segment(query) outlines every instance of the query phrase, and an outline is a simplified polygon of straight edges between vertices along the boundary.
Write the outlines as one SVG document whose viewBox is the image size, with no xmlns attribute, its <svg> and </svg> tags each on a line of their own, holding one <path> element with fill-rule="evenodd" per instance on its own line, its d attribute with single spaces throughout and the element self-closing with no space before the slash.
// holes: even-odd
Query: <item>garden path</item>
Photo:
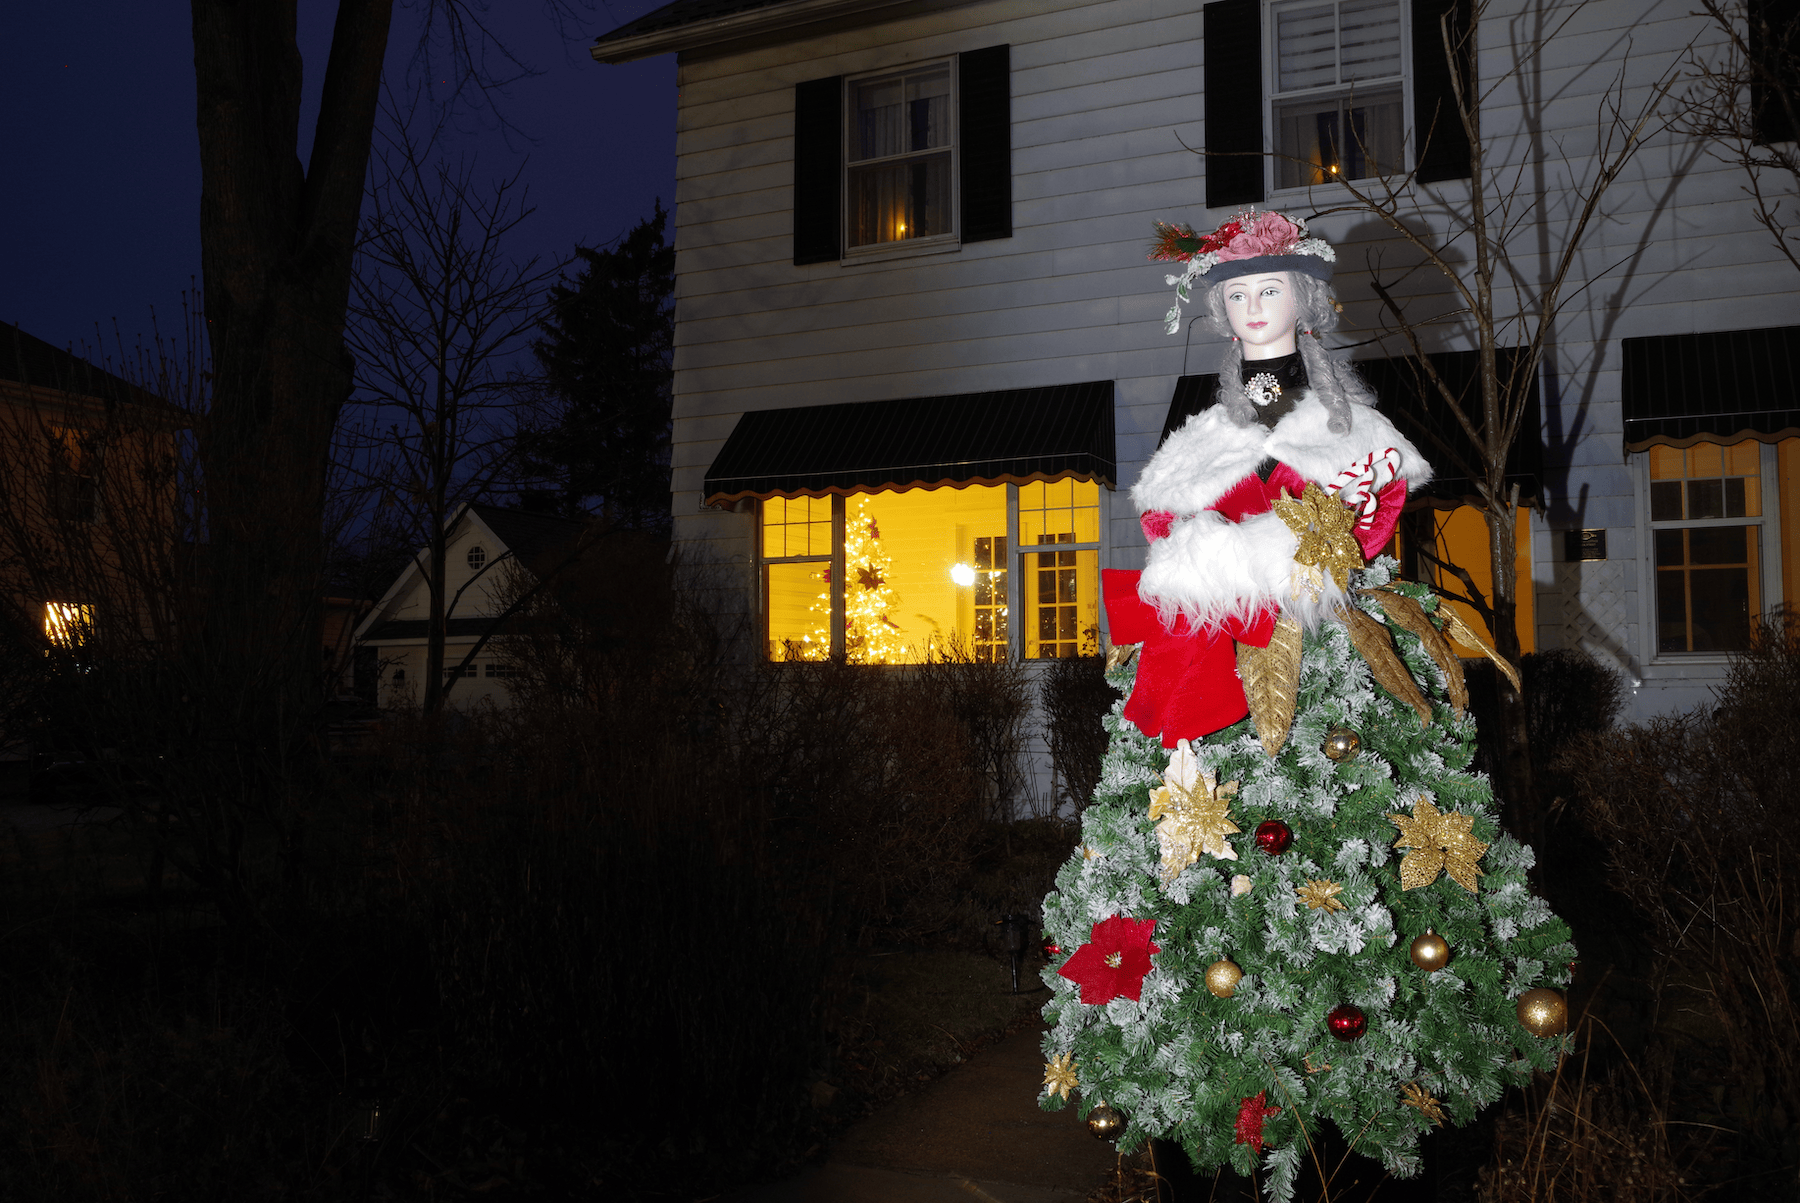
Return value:
<svg viewBox="0 0 1800 1203">
<path fill-rule="evenodd" d="M 1033 1025 L 989 1046 L 921 1091 L 901 1099 L 852 1128 L 834 1143 L 828 1162 L 797 1177 L 730 1197 L 727 1203 L 1079 1203 L 1116 1170 L 1114 1148 L 1090 1135 L 1076 1107 L 1049 1114 L 1036 1105 L 1042 1086 L 1041 1029 Z"/>
</svg>

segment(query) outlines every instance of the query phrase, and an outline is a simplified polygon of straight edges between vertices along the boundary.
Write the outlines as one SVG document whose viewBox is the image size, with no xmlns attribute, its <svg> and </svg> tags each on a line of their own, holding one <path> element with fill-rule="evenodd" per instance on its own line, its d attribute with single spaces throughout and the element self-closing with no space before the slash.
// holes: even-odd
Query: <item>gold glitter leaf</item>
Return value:
<svg viewBox="0 0 1800 1203">
<path fill-rule="evenodd" d="M 1336 897 L 1342 890 L 1342 885 L 1328 880 L 1309 880 L 1305 886 L 1297 888 L 1296 893 L 1309 909 L 1322 909 L 1329 913 L 1348 908 Z"/>
<path fill-rule="evenodd" d="M 1404 628 L 1419 638 L 1424 648 L 1446 675 L 1449 699 L 1459 718 L 1466 711 L 1469 697 L 1461 661 L 1448 641 L 1438 630 L 1417 600 L 1387 589 L 1367 590 L 1376 597 L 1391 622 Z"/>
<path fill-rule="evenodd" d="M 1376 682 L 1386 691 L 1415 710 L 1420 717 L 1422 726 L 1430 726 L 1431 717 L 1430 708 L 1404 664 L 1393 649 L 1391 638 L 1385 625 L 1355 606 L 1339 609 L 1339 616 L 1348 628 L 1353 645 L 1369 666 Z"/>
<path fill-rule="evenodd" d="M 1298 624 L 1285 615 L 1277 620 L 1268 647 L 1261 648 L 1239 642 L 1237 648 L 1238 669 L 1256 731 L 1267 755 L 1274 759 L 1284 744 L 1294 719 L 1301 661 L 1302 637 Z"/>
<path fill-rule="evenodd" d="M 1165 784 L 1151 792 L 1148 818 L 1158 820 L 1156 831 L 1161 849 L 1165 883 L 1172 880 L 1203 853 L 1222 860 L 1238 860 L 1237 853 L 1225 837 L 1241 831 L 1229 814 L 1228 806 L 1238 789 L 1238 782 L 1219 783 L 1214 772 L 1202 768 L 1188 740 L 1181 740 L 1164 773 Z"/>
<path fill-rule="evenodd" d="M 1440 1101 L 1435 1099 L 1426 1091 L 1415 1083 L 1407 1083 L 1403 1088 L 1403 1104 L 1417 1108 L 1435 1126 L 1442 1126 L 1443 1114 Z"/>
<path fill-rule="evenodd" d="M 1066 1100 L 1069 1096 L 1071 1091 L 1077 1088 L 1079 1084 L 1073 1061 L 1072 1053 L 1061 1053 L 1045 1064 L 1044 1083 L 1049 1095 L 1059 1095 Z"/>
<path fill-rule="evenodd" d="M 1105 665 L 1106 671 L 1111 671 L 1131 661 L 1137 654 L 1142 645 L 1138 643 L 1111 646 L 1107 651 Z"/>
<path fill-rule="evenodd" d="M 1445 619 L 1444 634 L 1457 642 L 1480 651 L 1494 663 L 1512 684 L 1516 691 L 1522 689 L 1520 677 L 1515 667 L 1497 652 L 1485 636 L 1470 626 L 1452 606 L 1446 603 L 1440 603 L 1439 612 Z"/>
<path fill-rule="evenodd" d="M 1399 830 L 1393 846 L 1397 849 L 1410 849 L 1401 861 L 1400 872 L 1403 890 L 1411 890 L 1433 884 L 1441 870 L 1470 893 L 1478 892 L 1478 877 L 1483 874 L 1477 864 L 1489 845 L 1472 837 L 1472 818 L 1455 811 L 1441 813 L 1422 795 L 1415 804 L 1413 815 L 1393 814 L 1386 816 Z"/>
<path fill-rule="evenodd" d="M 1296 563 L 1303 566 L 1315 566 L 1330 573 L 1341 589 L 1347 586 L 1350 572 L 1362 568 L 1365 562 L 1361 547 L 1354 535 L 1356 516 L 1352 509 L 1313 481 L 1308 481 L 1300 498 L 1294 498 L 1284 490 L 1282 497 L 1273 502 L 1273 508 L 1300 541 L 1294 557 Z"/>
</svg>

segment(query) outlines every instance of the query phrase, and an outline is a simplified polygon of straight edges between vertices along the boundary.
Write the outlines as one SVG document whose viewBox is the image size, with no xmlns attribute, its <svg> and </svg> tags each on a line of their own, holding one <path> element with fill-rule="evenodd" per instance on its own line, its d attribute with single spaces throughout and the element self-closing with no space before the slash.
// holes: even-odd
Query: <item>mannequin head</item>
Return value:
<svg viewBox="0 0 1800 1203">
<path fill-rule="evenodd" d="M 1292 272 L 1278 271 L 1234 277 L 1217 286 L 1228 324 L 1240 342 L 1245 360 L 1262 360 L 1291 355 L 1296 349 L 1297 304 Z"/>
</svg>

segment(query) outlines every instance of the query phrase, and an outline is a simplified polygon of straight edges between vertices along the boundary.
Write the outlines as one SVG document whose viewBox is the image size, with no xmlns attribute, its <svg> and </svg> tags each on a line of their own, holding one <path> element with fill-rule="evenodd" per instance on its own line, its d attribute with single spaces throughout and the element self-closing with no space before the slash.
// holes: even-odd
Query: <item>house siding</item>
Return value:
<svg viewBox="0 0 1800 1203">
<path fill-rule="evenodd" d="M 1214 369 L 1219 340 L 1196 324 L 1185 338 L 1164 336 L 1160 319 L 1172 296 L 1144 252 L 1153 219 L 1179 219 L 1207 227 L 1230 213 L 1204 209 L 1202 3 L 1148 0 L 1089 3 L 993 0 L 908 15 L 779 45 L 687 58 L 680 66 L 675 229 L 678 262 L 673 465 L 675 536 L 689 560 L 736 566 L 745 606 L 752 595 L 752 517 L 701 508 L 701 477 L 743 411 L 1114 379 L 1120 483 L 1127 490 L 1154 448 L 1176 377 Z M 1773 254 L 1745 199 L 1739 175 L 1677 132 L 1658 133 L 1612 190 L 1578 258 L 1570 289 L 1585 287 L 1566 307 L 1546 362 L 1544 499 L 1530 526 L 1537 647 L 1585 646 L 1617 662 L 1634 688 L 1633 717 L 1703 701 L 1723 672 L 1718 658 L 1657 659 L 1650 641 L 1641 474 L 1624 453 L 1619 400 L 1621 338 L 1800 323 L 1800 275 Z M 793 87 L 806 80 L 876 71 L 1004 43 L 1011 47 L 1013 236 L 945 252 L 793 265 Z M 1634 105 L 1690 51 L 1716 52 L 1718 39 L 1682 0 L 1603 0 L 1532 16 L 1524 0 L 1497 0 L 1486 16 L 1477 68 L 1485 89 L 1520 60 L 1528 70 L 1491 94 L 1483 119 L 1488 158 L 1518 171 L 1519 191 L 1549 198 L 1509 239 L 1515 265 L 1542 276 L 1554 261 L 1600 131 L 1595 117 L 1621 68 Z M 1321 215 L 1314 227 L 1338 246 L 1343 344 L 1373 339 L 1377 315 L 1367 264 L 1378 260 L 1391 279 L 1412 261 L 1407 248 L 1367 216 Z M 1141 561 L 1142 539 L 1129 503 L 1112 504 L 1106 564 L 1129 568 Z M 1605 528 L 1610 560 L 1563 564 L 1561 530 Z M 1423 316 L 1454 307 L 1435 278 L 1418 272 L 1393 288 Z M 1309 213 L 1343 203 L 1340 191 L 1272 193 L 1267 205 Z M 1453 181 L 1419 190 L 1458 205 L 1469 186 Z M 1358 347 L 1356 357 L 1403 354 L 1398 339 Z M 1430 351 L 1469 347 L 1451 331 L 1433 335 Z M 1421 216 L 1439 239 L 1447 223 L 1427 209 Z M 1541 45 L 1508 42 L 1553 35 Z"/>
</svg>

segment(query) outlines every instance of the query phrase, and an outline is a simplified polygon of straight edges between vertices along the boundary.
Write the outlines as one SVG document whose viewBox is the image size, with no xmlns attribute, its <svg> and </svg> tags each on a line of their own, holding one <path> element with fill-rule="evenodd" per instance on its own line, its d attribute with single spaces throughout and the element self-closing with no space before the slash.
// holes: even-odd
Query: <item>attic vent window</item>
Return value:
<svg viewBox="0 0 1800 1203">
<path fill-rule="evenodd" d="M 478 545 L 469 549 L 466 559 L 469 569 L 473 572 L 479 572 L 484 566 L 487 560 L 487 554 L 484 548 Z"/>
</svg>

